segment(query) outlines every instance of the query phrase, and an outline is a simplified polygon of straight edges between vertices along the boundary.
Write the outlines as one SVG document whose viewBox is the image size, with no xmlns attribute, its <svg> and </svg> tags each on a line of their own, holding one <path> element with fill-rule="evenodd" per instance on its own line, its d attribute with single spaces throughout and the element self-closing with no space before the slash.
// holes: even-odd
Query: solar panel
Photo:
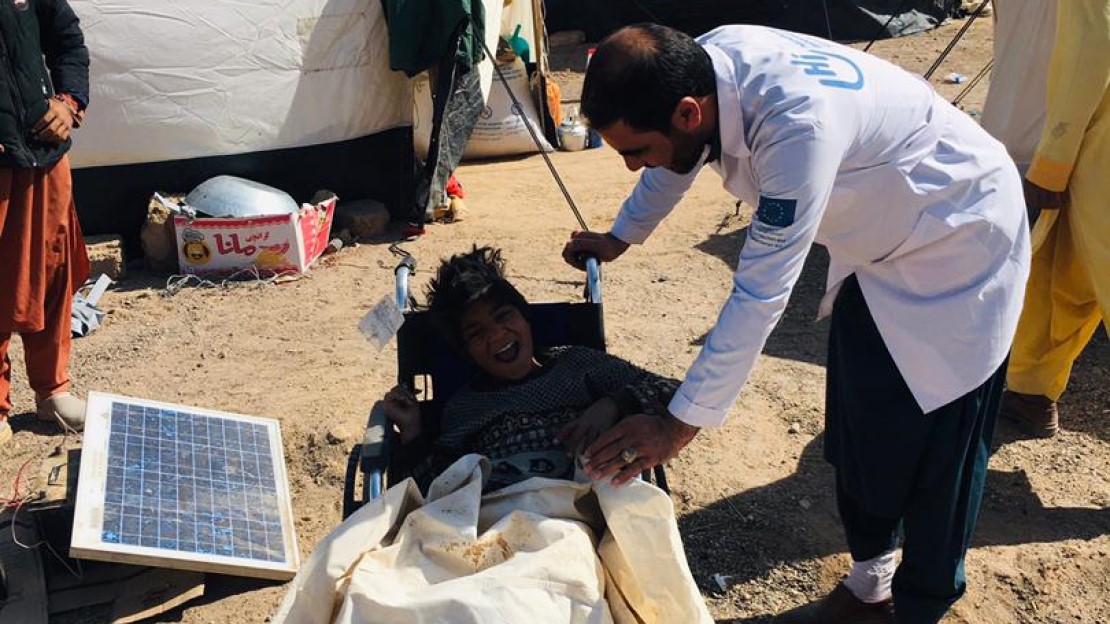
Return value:
<svg viewBox="0 0 1110 624">
<path fill-rule="evenodd" d="M 90 392 L 80 468 L 71 553 L 74 557 L 284 580 L 293 577 L 299 561 L 278 421 L 183 406 Z"/>
</svg>

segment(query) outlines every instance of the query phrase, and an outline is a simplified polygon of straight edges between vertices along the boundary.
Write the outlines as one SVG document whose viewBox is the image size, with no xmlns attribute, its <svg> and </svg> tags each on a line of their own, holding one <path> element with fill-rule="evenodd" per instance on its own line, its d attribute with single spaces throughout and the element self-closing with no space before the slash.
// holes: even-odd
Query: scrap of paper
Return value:
<svg viewBox="0 0 1110 624">
<path fill-rule="evenodd" d="M 373 344 L 380 350 L 396 335 L 404 321 L 404 317 L 392 296 L 386 295 L 363 317 L 358 326 L 360 332 Z"/>
</svg>

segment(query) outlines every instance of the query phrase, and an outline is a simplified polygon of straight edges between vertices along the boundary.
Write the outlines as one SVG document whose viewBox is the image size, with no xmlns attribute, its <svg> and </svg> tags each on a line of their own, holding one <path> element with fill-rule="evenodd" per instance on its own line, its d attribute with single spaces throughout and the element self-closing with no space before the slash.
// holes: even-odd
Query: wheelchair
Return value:
<svg viewBox="0 0 1110 624">
<path fill-rule="evenodd" d="M 397 335 L 398 382 L 416 390 L 421 410 L 422 430 L 433 436 L 437 435 L 444 404 L 477 373 L 476 367 L 454 349 L 435 329 L 428 313 L 411 309 L 409 293 L 409 280 L 416 267 L 415 259 L 406 255 L 395 269 L 396 282 L 395 299 L 405 319 Z M 343 517 L 347 518 L 364 504 L 380 496 L 384 489 L 407 478 L 405 467 L 413 465 L 418 458 L 402 455 L 409 451 L 400 444 L 397 434 L 378 404 L 372 411 L 361 443 L 354 445 L 349 454 L 343 493 Z M 584 301 L 530 304 L 533 339 L 537 349 L 563 345 L 580 345 L 604 351 L 606 347 L 601 290 L 600 266 L 596 258 L 588 258 Z M 661 465 L 643 473 L 641 477 L 668 492 L 665 473 Z"/>
</svg>

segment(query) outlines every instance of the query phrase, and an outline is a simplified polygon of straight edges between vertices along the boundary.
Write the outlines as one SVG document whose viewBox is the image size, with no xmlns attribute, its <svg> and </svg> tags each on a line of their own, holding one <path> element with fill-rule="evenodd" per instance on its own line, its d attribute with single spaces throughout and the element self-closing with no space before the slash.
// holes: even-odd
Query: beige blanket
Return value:
<svg viewBox="0 0 1110 624">
<path fill-rule="evenodd" d="M 648 484 L 637 481 L 617 489 L 605 483 L 580 483 L 535 478 L 482 497 L 482 482 L 490 467 L 486 459 L 472 454 L 457 461 L 432 484 L 426 501 L 410 479 L 395 486 L 351 516 L 317 547 L 291 584 L 273 621 L 277 624 L 540 623 L 709 623 L 713 622 L 689 571 L 668 495 Z"/>
</svg>

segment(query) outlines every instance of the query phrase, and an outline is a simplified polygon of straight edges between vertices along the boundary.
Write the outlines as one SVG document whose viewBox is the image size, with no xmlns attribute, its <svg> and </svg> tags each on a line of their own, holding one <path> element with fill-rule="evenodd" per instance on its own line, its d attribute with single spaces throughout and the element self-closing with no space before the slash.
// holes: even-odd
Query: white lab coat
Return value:
<svg viewBox="0 0 1110 624">
<path fill-rule="evenodd" d="M 740 254 L 733 290 L 703 348 L 669 407 L 673 415 L 694 426 L 717 426 L 723 423 L 786 304 L 812 242 L 826 245 L 831 258 L 823 310 L 827 313 L 840 283 L 854 272 L 880 333 L 921 409 L 927 414 L 981 385 L 1001 365 L 1009 350 L 1021 308 L 1030 254 L 1020 178 L 1004 147 L 961 112 L 940 98 L 926 82 L 881 59 L 822 39 L 756 26 L 727 26 L 710 32 L 698 39 L 711 57 L 716 75 L 722 154 L 710 166 L 722 176 L 726 190 L 758 209 Z M 683 176 L 660 168 L 645 171 L 610 230 L 627 243 L 642 243 L 677 203 L 696 177 L 697 169 Z"/>
</svg>

